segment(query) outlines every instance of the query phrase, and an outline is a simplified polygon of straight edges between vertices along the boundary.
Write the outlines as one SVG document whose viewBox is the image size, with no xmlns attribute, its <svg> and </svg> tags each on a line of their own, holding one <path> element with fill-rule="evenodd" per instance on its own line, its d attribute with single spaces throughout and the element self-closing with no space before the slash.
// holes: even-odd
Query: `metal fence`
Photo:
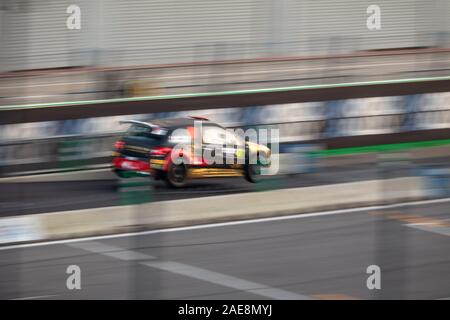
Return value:
<svg viewBox="0 0 450 320">
<path fill-rule="evenodd" d="M 322 102 L 299 103 L 239 108 L 231 108 L 147 114 L 128 116 L 137 119 L 168 117 L 184 117 L 188 115 L 206 115 L 212 120 L 230 128 L 262 127 L 268 129 L 279 129 L 280 144 L 319 144 L 333 148 L 345 146 L 360 146 L 450 138 L 450 109 L 447 103 L 450 93 L 436 93 L 407 96 L 363 98 Z M 2 175 L 16 174 L 26 171 L 44 170 L 53 171 L 82 169 L 100 165 L 108 166 L 115 139 L 121 135 L 121 131 L 110 131 L 111 126 L 119 130 L 118 117 L 98 118 L 76 120 L 72 126 L 64 126 L 65 121 L 53 121 L 41 131 L 41 138 L 21 136 L 21 125 L 9 125 L 6 129 L 10 134 L 16 130 L 16 139 L 0 140 L 0 170 Z M 55 126 L 70 129 L 71 133 L 56 136 L 52 135 Z M 87 128 L 95 128 L 94 132 L 87 132 Z M 38 131 L 30 130 L 30 134 L 36 135 Z M 86 121 L 90 121 L 88 125 L 84 125 Z"/>
</svg>

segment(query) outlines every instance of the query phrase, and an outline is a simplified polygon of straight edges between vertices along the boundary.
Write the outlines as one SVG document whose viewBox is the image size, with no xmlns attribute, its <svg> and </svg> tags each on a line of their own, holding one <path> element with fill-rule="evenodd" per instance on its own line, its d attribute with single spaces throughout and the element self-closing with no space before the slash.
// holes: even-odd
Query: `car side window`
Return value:
<svg viewBox="0 0 450 320">
<path fill-rule="evenodd" d="M 226 131 L 226 142 L 227 146 L 242 146 L 244 143 L 244 141 L 232 131 Z"/>
<path fill-rule="evenodd" d="M 203 143 L 209 144 L 213 144 L 222 145 L 226 143 L 226 132 L 223 128 L 215 126 L 204 126 L 203 129 Z"/>
</svg>

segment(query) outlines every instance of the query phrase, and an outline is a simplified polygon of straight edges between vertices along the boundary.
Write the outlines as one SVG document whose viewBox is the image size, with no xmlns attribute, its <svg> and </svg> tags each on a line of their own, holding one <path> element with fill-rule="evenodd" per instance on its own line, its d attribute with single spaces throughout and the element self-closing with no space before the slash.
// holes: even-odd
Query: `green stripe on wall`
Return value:
<svg viewBox="0 0 450 320">
<path fill-rule="evenodd" d="M 436 140 L 417 142 L 400 143 L 392 144 L 386 144 L 369 146 L 332 149 L 317 151 L 316 154 L 321 157 L 335 156 L 344 155 L 348 155 L 378 152 L 395 152 L 421 148 L 436 147 L 441 146 L 450 145 L 450 139 L 442 139 L 440 140 Z"/>
</svg>

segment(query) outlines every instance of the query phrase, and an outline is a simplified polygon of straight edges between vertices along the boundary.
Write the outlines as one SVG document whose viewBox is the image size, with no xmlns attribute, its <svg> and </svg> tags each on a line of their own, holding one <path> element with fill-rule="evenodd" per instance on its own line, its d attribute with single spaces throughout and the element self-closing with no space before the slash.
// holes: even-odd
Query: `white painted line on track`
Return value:
<svg viewBox="0 0 450 320">
<path fill-rule="evenodd" d="M 68 244 L 69 246 L 80 249 L 103 255 L 121 260 L 127 261 L 140 260 L 146 260 L 155 259 L 155 257 L 148 255 L 135 251 L 128 250 L 113 246 L 98 242 L 88 241 L 89 242 L 84 242 Z"/>
<path fill-rule="evenodd" d="M 446 236 L 450 236 L 450 227 L 447 227 L 437 226 L 430 223 L 424 223 L 422 224 L 418 223 L 416 224 L 406 224 L 405 226 L 419 230 L 424 231 Z"/>
<path fill-rule="evenodd" d="M 61 244 L 75 243 L 79 242 L 130 237 L 162 233 L 186 231 L 201 229 L 224 227 L 247 224 L 260 223 L 278 221 L 298 219 L 352 213 L 364 211 L 372 211 L 405 207 L 425 205 L 450 202 L 450 198 L 443 198 L 441 199 L 437 199 L 416 201 L 394 204 L 362 207 L 354 208 L 325 211 L 310 213 L 298 214 L 282 216 L 262 218 L 216 223 L 195 225 L 191 226 L 151 230 L 138 232 L 117 234 L 97 236 L 59 240 L 39 242 L 35 243 L 21 244 L 0 247 L 0 251 L 5 250 L 36 247 Z M 179 200 L 171 200 L 175 202 Z"/>
<path fill-rule="evenodd" d="M 41 174 L 39 174 L 39 171 L 35 171 L 36 174 L 32 174 L 21 176 L 14 176 L 4 177 L 0 178 L 0 183 L 21 182 L 19 181 L 30 182 L 47 182 L 53 177 L 61 177 L 77 175 L 84 174 L 88 174 L 93 175 L 99 173 L 105 173 L 111 172 L 111 168 L 107 167 L 105 168 L 86 170 L 71 171 L 63 172 L 56 172 Z M 38 180 L 43 178 L 43 181 Z M 32 171 L 28 173 L 33 173 Z M 42 171 L 43 173 L 46 171 Z M 47 181 L 44 180 L 47 179 Z"/>
<path fill-rule="evenodd" d="M 138 260 L 145 260 L 141 264 L 152 268 L 181 275 L 222 286 L 274 299 L 293 300 L 302 300 L 311 299 L 310 297 L 281 289 L 271 287 L 258 283 L 249 281 L 235 277 L 182 263 L 170 261 L 147 261 L 157 259 L 153 256 L 144 254 L 139 252 L 97 242 L 90 241 L 80 243 L 68 244 L 68 246 L 73 247 L 102 255 L 127 261 Z"/>
<path fill-rule="evenodd" d="M 42 295 L 40 296 L 35 296 L 25 297 L 9 299 L 10 300 L 35 300 L 49 298 L 55 297 L 58 295 Z"/>
<path fill-rule="evenodd" d="M 161 270 L 166 271 L 196 279 L 238 290 L 243 291 L 273 299 L 284 300 L 312 300 L 310 297 L 285 290 L 271 287 L 258 283 L 249 281 L 232 276 L 189 265 L 182 263 L 167 261 L 157 261 L 153 262 L 144 262 L 141 264 Z"/>
</svg>

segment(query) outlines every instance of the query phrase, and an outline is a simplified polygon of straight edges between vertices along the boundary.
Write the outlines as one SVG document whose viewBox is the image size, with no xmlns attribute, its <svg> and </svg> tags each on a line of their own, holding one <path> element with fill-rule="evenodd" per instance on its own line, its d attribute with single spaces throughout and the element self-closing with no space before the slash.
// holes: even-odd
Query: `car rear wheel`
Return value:
<svg viewBox="0 0 450 320">
<path fill-rule="evenodd" d="M 187 178 L 187 169 L 185 165 L 181 164 L 182 165 L 171 164 L 168 170 L 166 180 L 169 186 L 174 188 L 178 188 L 183 186 L 186 184 Z"/>
</svg>

